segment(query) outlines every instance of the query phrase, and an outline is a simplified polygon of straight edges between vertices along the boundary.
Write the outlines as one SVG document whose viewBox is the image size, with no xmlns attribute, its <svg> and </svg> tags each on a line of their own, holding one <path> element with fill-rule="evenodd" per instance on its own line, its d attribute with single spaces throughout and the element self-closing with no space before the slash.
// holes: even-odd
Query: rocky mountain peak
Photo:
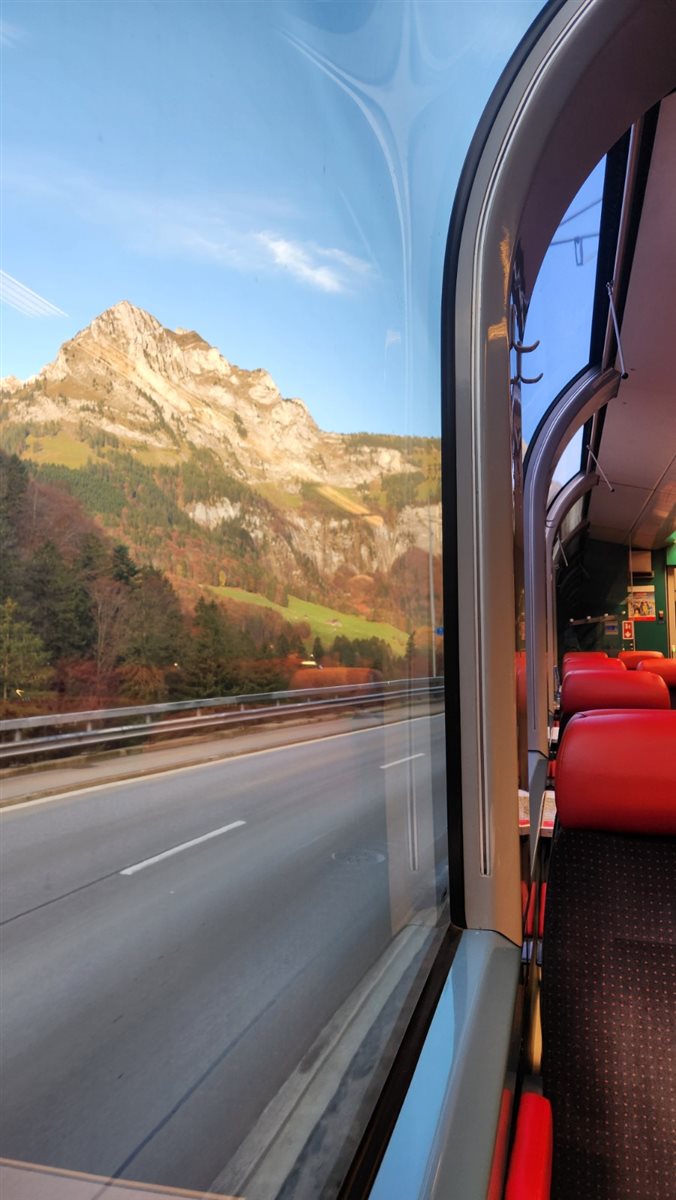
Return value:
<svg viewBox="0 0 676 1200">
<path fill-rule="evenodd" d="M 65 439 L 91 446 L 108 437 L 112 444 L 133 454 L 151 452 L 157 461 L 187 460 L 196 450 L 207 450 L 218 458 L 229 473 L 252 484 L 290 483 L 297 493 L 301 480 L 323 486 L 357 488 L 383 475 L 414 470 L 398 447 L 386 446 L 360 446 L 338 434 L 322 433 L 302 399 L 283 397 L 271 375 L 263 368 L 247 370 L 233 364 L 194 330 L 166 328 L 151 314 L 124 299 L 106 310 L 61 347 L 56 359 L 29 381 L 5 380 L 2 393 L 12 400 L 12 419 L 28 428 L 59 427 L 61 454 Z"/>
<path fill-rule="evenodd" d="M 84 332 L 88 332 L 94 337 L 114 337 L 121 341 L 132 341 L 144 336 L 161 336 L 164 331 L 159 321 L 149 313 L 126 300 L 124 300 L 107 309 L 93 320 Z"/>
</svg>

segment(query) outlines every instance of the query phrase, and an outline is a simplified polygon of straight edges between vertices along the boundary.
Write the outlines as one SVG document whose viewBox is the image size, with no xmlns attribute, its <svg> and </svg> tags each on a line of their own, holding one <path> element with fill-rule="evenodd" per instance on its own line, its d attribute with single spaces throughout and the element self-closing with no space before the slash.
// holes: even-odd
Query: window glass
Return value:
<svg viewBox="0 0 676 1200">
<path fill-rule="evenodd" d="M 584 428 L 580 428 L 569 442 L 555 465 L 552 481 L 550 487 L 548 500 L 550 504 L 562 487 L 580 471 L 583 446 Z"/>
<path fill-rule="evenodd" d="M 524 373 L 532 378 L 542 373 L 542 380 L 522 388 L 522 412 L 524 453 L 540 421 L 559 392 L 588 361 L 605 162 L 604 157 L 586 180 L 563 217 L 547 251 L 535 284 L 526 322 L 525 343 L 541 342 L 536 351 L 524 358 Z M 561 485 L 579 469 L 581 442 L 572 441 L 567 448 L 557 470 L 556 478 Z"/>
<path fill-rule="evenodd" d="M 581 522 L 584 509 L 584 498 L 580 498 L 572 507 L 566 515 L 561 525 L 560 532 L 560 538 L 565 542 L 575 530 Z"/>
<path fill-rule="evenodd" d="M 441 5 L 422 3 L 7 3 L 3 6 L 2 420 L 0 424 L 0 515 L 4 547 L 0 596 L 3 736 L 21 773 L 6 781 L 0 847 L 3 857 L 2 1072 L 1 1155 L 18 1164 L 170 1188 L 260 1198 L 334 1196 L 355 1151 L 448 923 L 441 569 L 439 322 L 443 260 L 454 192 L 467 147 L 494 83 L 540 5 L 536 0 Z"/>
</svg>

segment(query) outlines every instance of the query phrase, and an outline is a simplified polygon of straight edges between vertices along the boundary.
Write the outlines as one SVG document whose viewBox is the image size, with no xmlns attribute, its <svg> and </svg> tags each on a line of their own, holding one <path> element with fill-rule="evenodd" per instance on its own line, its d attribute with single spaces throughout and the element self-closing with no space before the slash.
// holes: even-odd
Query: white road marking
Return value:
<svg viewBox="0 0 676 1200">
<path fill-rule="evenodd" d="M 420 752 L 392 762 L 381 765 L 380 769 L 388 769 L 391 767 L 399 765 L 421 757 L 425 757 L 424 753 Z"/>
<path fill-rule="evenodd" d="M 325 735 L 315 738 L 294 741 L 258 750 L 246 751 L 233 755 L 221 757 L 217 754 L 196 763 L 166 768 L 90 785 L 83 788 L 77 788 L 26 801 L 20 799 L 0 806 L 0 817 L 49 804 L 55 801 L 84 797 L 94 792 L 125 787 L 132 783 L 141 783 L 158 779 L 167 776 L 199 770 L 218 765 L 223 766 L 244 759 L 307 747 L 329 741 L 390 730 L 400 725 L 410 725 L 417 722 L 444 718 L 444 712 L 390 722 L 382 726 L 370 727 L 366 729 L 347 731 L 343 733 Z"/>
<path fill-rule="evenodd" d="M 148 859 L 124 869 L 118 873 L 124 876 L 130 876 L 146 868 L 175 855 L 187 849 L 222 835 L 247 823 L 243 820 L 238 820 L 225 826 L 172 848 Z"/>
</svg>

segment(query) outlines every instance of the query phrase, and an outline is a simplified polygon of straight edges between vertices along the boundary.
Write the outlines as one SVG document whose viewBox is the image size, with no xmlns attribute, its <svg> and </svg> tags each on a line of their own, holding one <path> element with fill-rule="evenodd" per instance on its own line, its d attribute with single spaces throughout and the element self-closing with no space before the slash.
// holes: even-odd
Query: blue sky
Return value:
<svg viewBox="0 0 676 1200">
<path fill-rule="evenodd" d="M 11 277 L 2 311 L 2 373 L 25 377 L 53 358 L 60 344 L 121 298 L 147 309 L 167 326 L 195 328 L 240 367 L 268 369 L 284 394 L 302 397 L 322 427 L 436 434 L 439 428 L 438 336 L 441 272 L 451 204 L 464 156 L 486 100 L 507 59 L 541 6 L 539 0 L 469 0 L 433 2 L 196 2 L 146 1 L 6 3 L 2 7 L 3 171 L 2 269 Z"/>
<path fill-rule="evenodd" d="M 522 387 L 522 418 L 524 439 L 529 442 L 540 419 L 556 396 L 575 374 L 587 364 L 598 253 L 598 237 L 605 168 L 605 157 L 589 175 L 568 208 L 553 238 L 538 275 L 529 307 L 525 340 L 528 345 L 540 339 L 540 346 L 523 360 L 526 376 L 535 377 L 542 371 L 543 379 L 537 384 Z M 564 450 L 555 472 L 555 477 L 562 485 L 579 470 L 582 440 L 581 430 Z"/>
</svg>

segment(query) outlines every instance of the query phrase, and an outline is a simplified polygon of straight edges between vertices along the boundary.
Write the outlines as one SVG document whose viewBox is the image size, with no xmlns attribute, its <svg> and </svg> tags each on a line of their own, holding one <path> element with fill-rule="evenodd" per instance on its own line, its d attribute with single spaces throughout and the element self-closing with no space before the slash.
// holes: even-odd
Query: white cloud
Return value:
<svg viewBox="0 0 676 1200">
<path fill-rule="evenodd" d="M 391 329 L 386 330 L 385 343 L 385 351 L 391 346 L 401 343 L 401 332 Z"/>
<path fill-rule="evenodd" d="M 179 257 L 208 262 L 244 272 L 262 272 L 280 269 L 297 281 L 328 294 L 350 293 L 373 272 L 370 263 L 337 247 L 325 247 L 314 242 L 301 242 L 279 230 L 303 217 L 288 202 L 258 195 L 249 197 L 241 194 L 175 198 L 109 187 L 91 175 L 49 161 L 28 163 L 22 170 L 5 170 L 5 185 L 50 206 L 63 206 L 83 221 L 102 226 L 115 235 L 122 244 L 141 254 L 162 257 Z"/>
<path fill-rule="evenodd" d="M 340 251 L 305 245 L 267 233 L 259 233 L 258 240 L 270 254 L 273 262 L 299 280 L 328 293 L 340 293 L 348 290 L 350 273 L 344 260 L 351 258 Z M 317 259 L 334 259 L 343 267 L 342 271 L 321 264 Z"/>
<path fill-rule="evenodd" d="M 62 310 L 14 278 L 3 270 L 0 270 L 0 302 L 11 307 L 29 317 L 44 317 L 67 316 Z"/>
</svg>

